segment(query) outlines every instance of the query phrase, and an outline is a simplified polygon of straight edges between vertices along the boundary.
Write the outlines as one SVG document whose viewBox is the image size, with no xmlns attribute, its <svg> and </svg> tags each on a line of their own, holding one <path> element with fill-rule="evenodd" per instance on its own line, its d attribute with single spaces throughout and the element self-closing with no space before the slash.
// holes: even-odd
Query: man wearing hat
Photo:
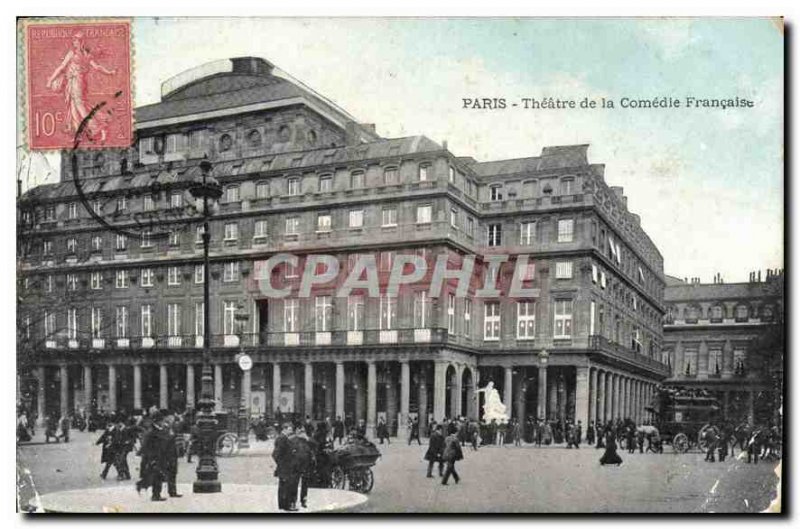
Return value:
<svg viewBox="0 0 800 529">
<path fill-rule="evenodd" d="M 167 499 L 161 497 L 161 493 L 163 482 L 167 476 L 167 455 L 169 440 L 169 432 L 164 423 L 164 417 L 158 410 L 151 414 L 152 427 L 145 435 L 142 442 L 141 452 L 142 456 L 140 474 L 140 479 L 136 484 L 136 491 L 152 487 L 151 501 L 163 501 Z"/>
</svg>

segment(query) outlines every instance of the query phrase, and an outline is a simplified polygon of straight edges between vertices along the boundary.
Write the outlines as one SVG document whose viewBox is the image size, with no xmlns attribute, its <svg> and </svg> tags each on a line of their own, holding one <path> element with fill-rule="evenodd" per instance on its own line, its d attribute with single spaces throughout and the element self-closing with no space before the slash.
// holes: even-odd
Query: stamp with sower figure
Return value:
<svg viewBox="0 0 800 529">
<path fill-rule="evenodd" d="M 115 20 L 68 22 L 29 21 L 24 24 L 27 107 L 26 111 L 28 147 L 32 150 L 109 148 L 130 147 L 133 136 L 132 91 L 131 29 L 129 20 Z"/>
</svg>

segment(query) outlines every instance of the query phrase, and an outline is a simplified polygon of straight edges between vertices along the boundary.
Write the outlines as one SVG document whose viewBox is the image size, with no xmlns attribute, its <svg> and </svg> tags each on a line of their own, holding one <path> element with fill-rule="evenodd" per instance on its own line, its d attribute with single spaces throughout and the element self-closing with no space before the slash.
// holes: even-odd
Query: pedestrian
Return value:
<svg viewBox="0 0 800 529">
<path fill-rule="evenodd" d="M 589 446 L 595 444 L 595 430 L 594 421 L 589 421 L 586 432 L 586 441 Z"/>
<path fill-rule="evenodd" d="M 505 442 L 505 438 L 507 431 L 507 422 L 502 421 L 497 425 L 496 434 L 496 442 L 497 446 L 504 446 Z"/>
<path fill-rule="evenodd" d="M 132 425 L 126 425 L 121 417 L 117 424 L 118 433 L 117 434 L 118 438 L 117 445 L 115 449 L 115 466 L 117 470 L 119 480 L 131 480 L 130 470 L 127 459 L 128 454 L 133 450 L 138 436 L 137 429 Z"/>
<path fill-rule="evenodd" d="M 167 476 L 167 454 L 169 433 L 164 423 L 164 417 L 159 411 L 151 413 L 152 426 L 143 438 L 141 451 L 142 455 L 140 470 L 140 479 L 136 484 L 137 493 L 143 489 L 152 488 L 151 501 L 167 501 L 161 497 L 162 486 Z"/>
<path fill-rule="evenodd" d="M 552 426 L 548 422 L 544 422 L 543 433 L 543 442 L 547 447 L 552 443 L 553 439 L 553 433 Z"/>
<path fill-rule="evenodd" d="M 111 466 L 114 465 L 117 470 L 117 474 L 119 478 L 119 468 L 115 466 L 116 460 L 116 453 L 115 451 L 118 445 L 118 440 L 117 427 L 115 423 L 111 423 L 95 443 L 95 445 L 102 445 L 101 458 L 101 464 L 105 465 L 100 474 L 101 479 L 105 480 Z"/>
<path fill-rule="evenodd" d="M 416 439 L 421 447 L 419 420 L 415 417 L 411 422 L 409 428 L 409 432 L 408 445 L 411 445 L 412 440 Z"/>
<path fill-rule="evenodd" d="M 539 419 L 537 421 L 535 433 L 535 442 L 537 447 L 541 447 L 543 441 L 544 435 L 544 427 L 543 420 Z"/>
<path fill-rule="evenodd" d="M 307 508 L 307 497 L 309 485 L 312 478 L 314 467 L 314 451 L 307 437 L 307 432 L 301 429 L 290 439 L 292 448 L 293 464 L 294 469 L 293 473 L 300 482 L 300 503 L 303 508 Z M 294 494 L 293 501 L 296 502 L 297 489 L 293 488 Z"/>
<path fill-rule="evenodd" d="M 177 443 L 175 416 L 167 413 L 166 429 L 167 435 L 165 441 L 165 480 L 167 483 L 167 489 L 169 497 L 179 498 L 183 496 L 177 492 L 177 481 L 179 453 Z"/>
<path fill-rule="evenodd" d="M 281 432 L 277 437 L 275 441 L 272 457 L 276 464 L 276 469 L 274 474 L 278 479 L 279 483 L 278 488 L 278 509 L 285 511 L 294 512 L 298 510 L 295 503 L 297 494 L 297 482 L 294 478 L 293 446 L 289 436 L 293 436 L 294 428 L 290 422 L 285 422 L 282 426 Z"/>
<path fill-rule="evenodd" d="M 720 462 L 724 462 L 728 454 L 729 439 L 726 435 L 722 435 L 717 443 L 718 457 Z"/>
<path fill-rule="evenodd" d="M 386 439 L 388 445 L 390 442 L 388 428 L 383 418 L 380 418 L 377 427 L 377 435 L 380 441 L 380 444 L 383 444 L 384 439 Z"/>
<path fill-rule="evenodd" d="M 600 460 L 601 466 L 615 464 L 618 466 L 623 462 L 622 458 L 617 454 L 617 443 L 613 431 L 609 429 L 606 433 L 604 443 L 605 447 L 605 451 Z"/>
<path fill-rule="evenodd" d="M 333 424 L 333 439 L 334 443 L 338 438 L 340 446 L 343 442 L 345 429 L 344 423 L 341 418 L 341 416 L 337 416 Z"/>
<path fill-rule="evenodd" d="M 636 435 L 636 439 L 637 445 L 639 449 L 639 454 L 644 453 L 644 439 L 645 435 L 643 430 L 637 430 Z"/>
<path fill-rule="evenodd" d="M 513 423 L 512 432 L 512 437 L 515 447 L 521 446 L 521 426 L 519 422 L 515 420 Z"/>
<path fill-rule="evenodd" d="M 582 421 L 578 420 L 577 425 L 575 427 L 575 448 L 579 448 L 582 441 L 583 433 L 583 428 Z"/>
<path fill-rule="evenodd" d="M 17 430 L 16 432 L 17 442 L 26 442 L 31 440 L 31 436 L 28 427 L 28 419 L 26 414 L 23 411 L 18 414 L 17 421 Z"/>
<path fill-rule="evenodd" d="M 632 426 L 628 426 L 626 430 L 626 446 L 629 454 L 635 453 L 636 444 L 635 435 L 635 431 Z"/>
<path fill-rule="evenodd" d="M 477 451 L 478 449 L 479 428 L 476 422 L 470 421 L 468 424 L 468 436 L 470 440 L 472 447 L 473 451 Z"/>
<path fill-rule="evenodd" d="M 60 437 L 64 440 L 65 444 L 69 442 L 70 425 L 70 419 L 68 415 L 64 414 L 61 418 L 59 422 L 59 426 L 61 431 Z"/>
<path fill-rule="evenodd" d="M 463 458 L 463 453 L 457 437 L 455 434 L 451 434 L 444 440 L 444 450 L 442 454 L 442 458 L 446 464 L 446 468 L 442 480 L 442 485 L 447 485 L 448 479 L 452 475 L 457 485 L 460 481 L 460 477 L 457 472 L 455 467 L 455 463 Z"/>
<path fill-rule="evenodd" d="M 442 454 L 444 447 L 444 443 L 445 439 L 442 433 L 442 426 L 437 424 L 429 439 L 429 446 L 423 458 L 428 462 L 426 478 L 432 478 L 432 472 L 434 463 L 438 463 L 438 471 L 440 478 L 443 474 L 443 467 Z"/>
</svg>

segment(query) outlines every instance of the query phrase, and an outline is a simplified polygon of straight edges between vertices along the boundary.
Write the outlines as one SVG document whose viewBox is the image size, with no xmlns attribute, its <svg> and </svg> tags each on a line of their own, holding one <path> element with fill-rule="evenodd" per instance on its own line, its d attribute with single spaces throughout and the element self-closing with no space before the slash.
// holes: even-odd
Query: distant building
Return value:
<svg viewBox="0 0 800 529">
<path fill-rule="evenodd" d="M 201 159 L 208 159 L 225 192 L 211 225 L 211 278 L 202 278 L 202 252 L 195 226 L 155 241 L 146 232 L 136 241 L 103 230 L 77 199 L 69 162 L 62 165 L 62 183 L 34 188 L 21 200 L 22 237 L 28 249 L 20 261 L 21 372 L 26 402 L 42 415 L 81 407 L 129 410 L 152 406 L 182 408 L 197 403 L 200 381 L 204 279 L 212 281 L 212 340 L 216 400 L 221 408 L 236 408 L 243 398 L 255 413 L 293 412 L 320 418 L 339 415 L 374 426 L 379 415 L 402 434 L 407 417 L 479 416 L 474 390 L 492 379 L 514 416 L 605 421 L 626 416 L 644 421 L 651 388 L 669 374 L 662 357 L 663 258 L 629 209 L 622 188 L 606 185 L 603 165 L 587 162 L 588 145 L 545 147 L 540 156 L 481 163 L 459 156 L 424 136 L 387 139 L 312 91 L 275 74 L 271 64 L 259 58 L 236 58 L 185 72 L 164 84 L 161 102 L 135 109 L 137 142 L 131 149 L 83 152 L 77 167 L 95 211 L 123 227 L 182 206 Z M 300 256 L 331 253 L 347 271 L 354 256 L 373 255 L 383 284 L 399 254 L 414 254 L 433 264 L 440 255 L 457 264 L 467 255 L 478 255 L 476 269 L 485 273 L 488 254 L 530 255 L 527 284 L 537 291 L 524 299 L 476 297 L 473 284 L 465 297 L 457 297 L 449 282 L 439 299 L 426 296 L 429 275 L 401 297 L 335 296 L 333 289 L 316 289 L 309 298 L 272 299 L 263 295 L 253 277 L 266 259 L 282 251 Z M 273 279 L 296 289 L 300 267 L 277 267 Z M 233 360 L 242 349 L 251 355 L 256 365 L 245 378 Z"/>
<path fill-rule="evenodd" d="M 664 359 L 671 367 L 671 376 L 663 383 L 706 390 L 720 400 L 723 418 L 735 422 L 750 420 L 760 424 L 766 424 L 773 420 L 780 402 L 782 387 L 784 287 L 783 272 L 769 270 L 762 281 L 761 273 L 753 273 L 747 283 L 724 283 L 718 276 L 712 284 L 699 283 L 699 279 L 682 280 L 668 276 L 664 299 L 667 309 L 664 327 Z"/>
</svg>

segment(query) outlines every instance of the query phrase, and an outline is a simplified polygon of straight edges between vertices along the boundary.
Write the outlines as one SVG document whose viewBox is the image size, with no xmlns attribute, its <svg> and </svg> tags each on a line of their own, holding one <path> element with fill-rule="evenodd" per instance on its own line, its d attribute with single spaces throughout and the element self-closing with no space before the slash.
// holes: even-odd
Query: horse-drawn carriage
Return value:
<svg viewBox="0 0 800 529">
<path fill-rule="evenodd" d="M 217 422 L 215 430 L 215 439 L 214 444 L 217 456 L 221 456 L 225 457 L 234 455 L 238 450 L 238 443 L 239 439 L 238 430 L 238 417 L 234 414 L 226 412 L 215 412 L 215 417 Z M 185 433 L 177 436 L 176 440 L 178 448 L 178 453 L 181 457 L 191 451 L 192 454 L 196 454 L 194 434 Z M 189 417 L 189 424 L 195 424 L 195 417 Z"/>
<path fill-rule="evenodd" d="M 341 447 L 334 449 L 330 442 L 317 453 L 312 486 L 325 488 L 348 489 L 356 492 L 369 493 L 374 485 L 374 477 L 371 467 L 374 466 L 381 454 L 375 445 L 366 439 L 356 439 Z"/>
<path fill-rule="evenodd" d="M 710 396 L 703 390 L 687 389 L 676 387 L 662 387 L 657 392 L 651 405 L 645 408 L 654 413 L 656 426 L 661 437 L 672 445 L 674 452 L 684 453 L 696 446 L 701 450 L 705 451 L 709 442 L 720 433 L 719 429 L 715 424 L 717 420 L 720 407 L 717 399 Z"/>
</svg>

